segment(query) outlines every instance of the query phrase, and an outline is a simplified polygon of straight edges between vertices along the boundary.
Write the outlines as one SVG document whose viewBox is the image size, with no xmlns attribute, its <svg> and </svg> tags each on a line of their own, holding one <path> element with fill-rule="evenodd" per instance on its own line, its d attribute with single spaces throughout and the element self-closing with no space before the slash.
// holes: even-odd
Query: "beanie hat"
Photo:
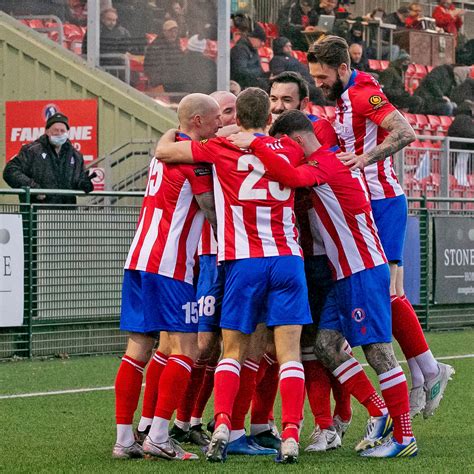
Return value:
<svg viewBox="0 0 474 474">
<path fill-rule="evenodd" d="M 289 42 L 291 45 L 291 41 L 286 37 L 281 36 L 273 40 L 272 47 L 274 54 L 275 55 L 279 55 L 283 54 L 283 49 Z"/>
<path fill-rule="evenodd" d="M 399 54 L 396 60 L 400 62 L 407 59 L 410 60 L 411 58 L 409 54 L 404 50 L 402 49 Z"/>
<path fill-rule="evenodd" d="M 56 113 L 47 119 L 47 121 L 45 127 L 45 129 L 49 129 L 54 123 L 61 123 L 65 124 L 66 127 L 69 131 L 70 125 L 69 127 L 68 117 L 60 113 Z"/>
<path fill-rule="evenodd" d="M 251 37 L 253 37 L 259 39 L 263 42 L 266 42 L 267 36 L 266 38 L 266 34 L 263 28 L 257 23 L 256 25 L 255 23 L 254 29 L 250 32 L 248 36 Z"/>
<path fill-rule="evenodd" d="M 207 43 L 206 39 L 199 39 L 199 35 L 196 34 L 191 37 L 188 42 L 187 47 L 188 51 L 198 52 L 200 53 L 204 53 L 205 49 L 206 49 Z"/>
</svg>

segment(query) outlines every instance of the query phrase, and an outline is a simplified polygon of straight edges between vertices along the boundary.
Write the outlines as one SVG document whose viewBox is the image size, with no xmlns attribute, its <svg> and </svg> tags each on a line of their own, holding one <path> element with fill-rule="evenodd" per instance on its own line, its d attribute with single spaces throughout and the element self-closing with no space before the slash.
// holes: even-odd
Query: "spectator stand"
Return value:
<svg viewBox="0 0 474 474">
<path fill-rule="evenodd" d="M 65 45 L 64 40 L 64 24 L 56 15 L 26 15 L 15 17 L 27 26 L 33 29 L 39 33 L 44 34 L 54 41 L 62 45 Z"/>
</svg>

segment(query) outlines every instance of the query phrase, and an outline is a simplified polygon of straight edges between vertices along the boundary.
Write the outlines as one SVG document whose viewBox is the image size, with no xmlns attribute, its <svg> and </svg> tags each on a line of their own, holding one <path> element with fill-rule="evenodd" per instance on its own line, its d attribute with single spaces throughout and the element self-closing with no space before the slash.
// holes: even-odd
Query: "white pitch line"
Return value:
<svg viewBox="0 0 474 474">
<path fill-rule="evenodd" d="M 68 394 L 84 393 L 100 391 L 106 391 L 113 390 L 115 386 L 106 386 L 104 387 L 97 387 L 87 388 L 73 389 L 53 391 L 42 392 L 24 393 L 8 395 L 0 395 L 0 399 L 11 399 L 22 398 L 37 397 Z M 463 359 L 474 358 L 474 354 L 466 354 L 462 355 L 445 356 L 436 357 L 437 360 L 448 360 Z M 406 363 L 406 360 L 400 360 L 399 363 Z M 369 364 L 360 364 L 365 367 Z M 146 384 L 142 384 L 143 387 Z"/>
</svg>

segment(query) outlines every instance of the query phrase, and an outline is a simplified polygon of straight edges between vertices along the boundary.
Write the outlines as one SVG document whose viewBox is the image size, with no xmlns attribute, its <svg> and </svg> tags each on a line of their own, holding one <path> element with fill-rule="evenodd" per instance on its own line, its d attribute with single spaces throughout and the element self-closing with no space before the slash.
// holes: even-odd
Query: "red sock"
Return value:
<svg viewBox="0 0 474 474">
<path fill-rule="evenodd" d="M 193 361 L 187 356 L 174 354 L 169 356 L 167 364 L 161 376 L 159 384 L 158 395 L 154 416 L 169 420 L 179 405 L 184 394 L 184 390 L 179 390 L 179 387 L 186 387 L 190 379 Z"/>
<path fill-rule="evenodd" d="M 282 409 L 282 440 L 292 437 L 299 442 L 299 432 L 298 428 L 300 423 L 304 403 L 305 387 L 305 379 L 303 366 L 300 362 L 294 361 L 290 361 L 281 365 L 280 370 L 280 390 Z"/>
<path fill-rule="evenodd" d="M 319 425 L 320 429 L 326 429 L 333 425 L 333 420 L 331 414 L 330 392 L 331 388 L 330 382 L 326 368 L 316 358 L 313 354 L 305 354 L 305 348 L 303 348 L 302 359 L 302 363 L 304 368 L 305 378 L 305 385 L 309 403 L 314 417 L 315 425 Z"/>
<path fill-rule="evenodd" d="M 330 373 L 330 382 L 335 402 L 334 416 L 338 415 L 342 421 L 346 422 L 350 420 L 352 416 L 351 401 L 351 395 L 347 388 L 340 384 L 338 380 Z"/>
<path fill-rule="evenodd" d="M 384 402 L 378 395 L 375 389 L 365 373 L 362 367 L 355 358 L 351 358 L 339 366 L 333 373 L 333 374 L 346 389 L 353 396 L 367 409 L 370 416 L 378 417 L 387 413 L 387 408 Z"/>
<path fill-rule="evenodd" d="M 255 391 L 256 383 L 256 378 L 259 366 L 256 362 L 250 359 L 247 359 L 242 366 L 240 373 L 240 381 L 239 390 L 236 396 L 233 407 L 231 420 L 232 430 L 240 430 L 245 428 L 245 418 L 249 410 L 252 398 Z"/>
<path fill-rule="evenodd" d="M 143 362 L 133 359 L 126 355 L 124 355 L 116 377 L 115 384 L 116 423 L 128 425 L 132 424 L 135 411 L 138 405 L 140 395 L 144 368 L 147 362 Z"/>
<path fill-rule="evenodd" d="M 417 356 L 429 350 L 424 334 L 416 314 L 410 304 L 406 304 L 402 299 L 396 296 L 391 296 L 392 320 L 392 334 L 399 344 L 407 360 Z"/>
<path fill-rule="evenodd" d="M 168 357 L 157 350 L 149 363 L 146 370 L 145 386 L 142 409 L 142 417 L 153 418 L 157 397 L 159 380 L 167 362 Z"/>
<path fill-rule="evenodd" d="M 215 389 L 214 404 L 214 412 L 216 423 L 215 429 L 221 424 L 224 423 L 231 429 L 230 419 L 232 412 L 235 399 L 239 390 L 240 380 L 240 373 L 241 367 L 239 362 L 233 359 L 227 358 L 220 361 L 216 369 L 214 380 Z"/>
<path fill-rule="evenodd" d="M 206 369 L 207 361 L 197 360 L 193 366 L 190 379 L 176 414 L 176 419 L 183 422 L 189 422 L 196 400 L 201 388 Z"/>
<path fill-rule="evenodd" d="M 214 386 L 214 374 L 217 366 L 207 366 L 206 369 L 204 378 L 201 387 L 200 391 L 193 409 L 192 416 L 194 418 L 202 418 L 205 408 L 212 393 Z"/>
<path fill-rule="evenodd" d="M 269 419 L 271 419 L 274 403 L 278 389 L 279 375 L 279 365 L 277 361 L 269 357 L 266 353 L 261 361 L 261 366 L 266 363 L 266 369 L 261 380 L 257 384 L 252 402 L 251 419 L 251 424 L 267 424 Z M 260 367 L 257 375 L 257 381 L 260 373 Z M 273 361 L 270 366 L 269 360 Z"/>
<path fill-rule="evenodd" d="M 405 444 L 409 442 L 413 436 L 409 412 L 410 409 L 409 404 L 408 387 L 405 376 L 401 367 L 397 367 L 385 373 L 379 375 L 379 378 L 382 394 L 386 404 L 394 425 L 393 436 L 397 442 Z"/>
</svg>

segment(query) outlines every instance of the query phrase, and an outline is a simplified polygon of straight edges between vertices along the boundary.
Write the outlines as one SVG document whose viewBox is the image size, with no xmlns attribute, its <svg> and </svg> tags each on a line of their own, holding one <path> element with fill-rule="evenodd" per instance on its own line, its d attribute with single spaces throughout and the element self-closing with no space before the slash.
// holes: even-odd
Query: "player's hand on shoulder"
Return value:
<svg viewBox="0 0 474 474">
<path fill-rule="evenodd" d="M 239 132 L 240 128 L 239 126 L 235 124 L 231 124 L 220 128 L 217 132 L 216 135 L 218 137 L 228 137 L 231 135 Z"/>
<path fill-rule="evenodd" d="M 362 169 L 366 166 L 367 162 L 365 155 L 357 155 L 351 152 L 343 152 L 336 155 L 339 160 L 345 165 L 348 166 L 351 170 Z"/>
<path fill-rule="evenodd" d="M 250 148 L 251 143 L 256 139 L 255 135 L 249 132 L 240 132 L 233 134 L 228 137 L 228 140 L 236 146 L 240 148 L 245 149 Z"/>
</svg>

